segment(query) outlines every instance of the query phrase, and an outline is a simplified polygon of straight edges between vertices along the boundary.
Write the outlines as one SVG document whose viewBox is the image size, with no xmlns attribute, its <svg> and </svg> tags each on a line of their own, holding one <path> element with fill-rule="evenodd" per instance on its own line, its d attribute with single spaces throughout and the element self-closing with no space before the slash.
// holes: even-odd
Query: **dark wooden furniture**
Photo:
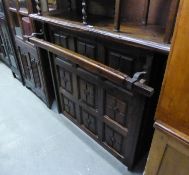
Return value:
<svg viewBox="0 0 189 175">
<path fill-rule="evenodd" d="M 9 1 L 5 1 L 6 7 L 7 12 L 9 15 L 10 24 L 15 43 L 20 64 L 26 87 L 30 89 L 50 107 L 52 103 L 54 98 L 54 94 L 52 89 L 51 76 L 48 71 L 49 69 L 49 63 L 43 61 L 43 60 L 45 56 L 45 52 L 41 58 L 41 53 L 33 44 L 28 42 L 28 38 L 34 33 L 35 29 L 35 27 L 30 19 L 28 15 L 33 12 L 35 12 L 35 5 L 34 7 L 32 1 L 26 0 L 7 0 Z"/>
<path fill-rule="evenodd" d="M 154 135 L 152 144 L 148 160 L 145 171 L 144 175 L 173 175 L 171 174 L 187 175 L 189 171 L 189 139 L 188 135 L 185 134 L 174 128 L 169 125 L 162 123 L 158 121 L 155 125 L 156 130 Z"/>
<path fill-rule="evenodd" d="M 151 139 L 153 132 L 153 117 L 160 89 L 167 58 L 169 51 L 169 45 L 162 43 L 153 42 L 129 37 L 127 35 L 118 33 L 113 31 L 107 31 L 102 28 L 92 27 L 79 22 L 74 21 L 62 18 L 53 11 L 40 15 L 40 9 L 37 14 L 30 15 L 37 27 L 36 32 L 44 31 L 44 37 L 32 37 L 28 39 L 37 47 L 49 51 L 49 61 L 51 65 L 51 72 L 53 76 L 55 93 L 59 108 L 59 111 L 76 124 L 116 157 L 132 169 L 135 164 L 146 152 L 149 148 Z"/>
<path fill-rule="evenodd" d="M 14 46 L 12 38 L 10 32 L 7 18 L 7 14 L 6 14 L 4 9 L 4 5 L 2 1 L 0 1 L 0 45 L 1 43 L 0 52 L 1 52 L 0 55 L 2 56 L 0 56 L 4 63 L 10 67 L 12 71 L 14 77 L 18 78 L 21 82 L 22 80 L 22 75 L 20 70 L 20 66 L 16 55 Z"/>
<path fill-rule="evenodd" d="M 181 0 L 180 14 L 177 21 L 171 53 L 169 57 L 166 72 L 159 102 L 156 113 L 155 133 L 145 172 L 145 175 L 169 175 L 173 174 L 186 175 L 189 173 L 189 118 L 188 116 L 189 110 L 188 106 L 189 102 L 189 95 L 188 91 L 189 87 L 189 68 L 188 70 L 189 60 L 188 51 L 189 47 L 188 43 L 189 33 L 188 34 L 189 26 L 185 24 L 188 22 L 189 18 L 188 11 L 189 5 L 189 1 L 185 0 Z"/>
<path fill-rule="evenodd" d="M 108 4 L 106 0 L 49 0 L 51 1 L 45 0 L 41 1 L 39 5 L 42 9 L 38 11 L 44 15 L 48 14 L 54 16 L 58 16 L 68 20 L 77 21 L 83 22 L 84 25 L 89 25 L 97 27 L 109 31 L 115 31 L 127 34 L 129 36 L 160 42 L 170 43 L 171 39 L 178 8 L 179 0 L 169 0 L 165 1 L 159 0 L 108 0 Z"/>
<path fill-rule="evenodd" d="M 15 38 L 20 56 L 21 63 L 27 86 L 37 93 L 42 99 L 46 97 L 43 90 L 53 84 L 55 96 L 58 106 L 59 111 L 71 120 L 111 153 L 125 164 L 131 169 L 149 149 L 150 144 L 153 133 L 154 114 L 160 90 L 168 55 L 170 50 L 170 44 L 178 8 L 179 0 L 170 0 L 166 1 L 156 0 L 112 0 L 108 1 L 104 0 L 36 0 L 31 2 L 32 14 L 24 8 L 19 8 L 19 3 L 9 3 L 8 8 L 12 16 L 12 30 L 15 31 Z M 52 75 L 52 83 L 43 83 L 42 79 L 46 80 L 49 73 Z M 44 71 L 50 63 L 50 70 Z M 21 18 L 23 15 L 27 17 L 29 12 L 29 18 Z M 36 32 L 30 36 L 24 36 L 32 33 Z"/>
</svg>

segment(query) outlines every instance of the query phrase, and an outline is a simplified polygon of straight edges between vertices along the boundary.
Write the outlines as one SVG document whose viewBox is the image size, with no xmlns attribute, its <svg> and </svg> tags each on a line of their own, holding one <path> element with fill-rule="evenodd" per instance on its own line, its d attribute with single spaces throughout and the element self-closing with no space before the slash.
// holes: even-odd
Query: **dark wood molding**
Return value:
<svg viewBox="0 0 189 175">
<path fill-rule="evenodd" d="M 151 41 L 130 37 L 125 34 L 121 34 L 121 33 L 107 31 L 100 29 L 96 27 L 85 26 L 79 23 L 54 17 L 50 16 L 40 16 L 37 14 L 30 14 L 29 16 L 33 19 L 38 21 L 43 22 L 63 28 L 67 29 L 74 32 L 79 32 L 93 36 L 96 35 L 101 38 L 104 39 L 111 41 L 115 41 L 121 43 L 121 44 L 125 44 L 133 46 L 140 48 L 149 49 L 147 50 L 156 51 L 162 53 L 168 54 L 170 51 L 170 44 L 163 44 Z"/>
<path fill-rule="evenodd" d="M 99 75 L 103 76 L 103 77 L 108 79 L 114 82 L 122 85 L 126 87 L 133 86 L 133 90 L 138 92 L 146 96 L 150 96 L 149 97 L 153 95 L 153 88 L 150 87 L 144 84 L 140 83 L 140 81 L 135 81 L 137 82 L 132 83 L 132 78 L 125 74 L 121 73 L 121 72 L 111 68 L 110 67 L 105 65 L 86 57 L 74 52 L 56 45 L 43 40 L 33 37 L 32 38 L 28 39 L 38 47 L 45 49 L 51 52 L 60 56 L 62 56 L 79 65 L 87 70 Z"/>
</svg>

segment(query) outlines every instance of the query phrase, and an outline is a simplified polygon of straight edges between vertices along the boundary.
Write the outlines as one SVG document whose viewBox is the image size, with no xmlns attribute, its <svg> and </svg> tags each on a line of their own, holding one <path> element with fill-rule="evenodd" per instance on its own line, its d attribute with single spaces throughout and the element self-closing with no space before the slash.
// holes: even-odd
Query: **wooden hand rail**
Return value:
<svg viewBox="0 0 189 175">
<path fill-rule="evenodd" d="M 64 57 L 77 64 L 88 71 L 99 75 L 115 83 L 121 84 L 121 85 L 125 86 L 128 90 L 132 90 L 137 92 L 145 96 L 149 97 L 153 95 L 154 89 L 140 82 L 135 76 L 132 78 L 125 74 L 121 72 L 107 66 L 103 64 L 93 60 L 85 56 L 79 54 L 70 50 L 64 48 L 48 42 L 42 39 L 39 39 L 35 37 L 33 37 L 29 38 L 29 40 L 38 47 L 49 51 L 53 53 L 62 57 Z"/>
</svg>

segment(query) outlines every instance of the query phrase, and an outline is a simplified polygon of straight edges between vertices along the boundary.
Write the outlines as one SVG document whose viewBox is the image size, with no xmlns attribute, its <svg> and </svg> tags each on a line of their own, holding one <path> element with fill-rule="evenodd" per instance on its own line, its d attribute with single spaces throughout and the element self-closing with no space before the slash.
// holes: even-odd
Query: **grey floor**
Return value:
<svg viewBox="0 0 189 175">
<path fill-rule="evenodd" d="M 0 175 L 133 175 L 140 174 L 128 172 L 126 167 L 111 155 L 63 116 L 47 108 L 44 103 L 39 100 L 35 95 L 26 88 L 17 80 L 13 78 L 11 72 L 4 64 L 0 62 Z"/>
</svg>

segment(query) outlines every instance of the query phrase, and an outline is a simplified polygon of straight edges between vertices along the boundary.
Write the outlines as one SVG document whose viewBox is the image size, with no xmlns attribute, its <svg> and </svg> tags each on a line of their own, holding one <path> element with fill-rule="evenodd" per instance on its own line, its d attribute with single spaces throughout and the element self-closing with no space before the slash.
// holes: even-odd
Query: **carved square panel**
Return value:
<svg viewBox="0 0 189 175">
<path fill-rule="evenodd" d="M 30 80 L 31 78 L 30 71 L 30 67 L 27 60 L 27 55 L 21 54 L 21 59 L 24 71 L 25 78 Z"/>
<path fill-rule="evenodd" d="M 68 37 L 64 35 L 59 32 L 55 32 L 54 31 L 53 36 L 54 43 L 65 48 L 67 48 L 68 44 Z"/>
<path fill-rule="evenodd" d="M 55 44 L 60 45 L 60 35 L 57 33 L 53 33 L 53 39 Z"/>
<path fill-rule="evenodd" d="M 133 65 L 134 59 L 124 55 L 114 52 L 111 51 L 109 54 L 109 58 L 108 63 L 109 61 L 109 66 L 115 69 L 127 74 L 131 76 L 133 74 L 134 64 Z"/>
<path fill-rule="evenodd" d="M 76 118 L 76 111 L 74 102 L 71 101 L 71 100 L 64 96 L 62 96 L 62 100 L 63 110 L 64 111 L 74 118 Z"/>
<path fill-rule="evenodd" d="M 81 110 L 81 116 L 83 124 L 86 128 L 94 134 L 97 135 L 97 124 L 96 117 L 93 116 L 86 111 L 85 110 Z"/>
<path fill-rule="evenodd" d="M 80 54 L 85 55 L 86 51 L 86 48 L 84 47 L 86 47 L 84 42 L 78 41 L 77 44 L 77 52 Z"/>
<path fill-rule="evenodd" d="M 88 42 L 78 41 L 77 44 L 77 52 L 88 57 L 92 59 L 95 59 L 96 55 L 96 46 L 92 44 L 86 43 Z"/>
<path fill-rule="evenodd" d="M 79 79 L 79 80 L 80 89 L 79 87 L 80 92 L 80 97 L 82 101 L 83 102 L 90 106 L 95 108 L 96 106 L 95 101 L 97 97 L 95 97 L 96 92 L 96 88 L 94 84 L 88 82 L 82 79 Z"/>
<path fill-rule="evenodd" d="M 62 88 L 71 93 L 73 92 L 72 76 L 72 74 L 66 70 L 64 70 L 64 69 L 59 67 L 59 72 L 60 84 Z"/>
<path fill-rule="evenodd" d="M 68 37 L 64 35 L 61 34 L 60 37 L 60 45 L 65 48 L 67 48 L 68 45 L 67 40 L 68 42 Z"/>
<path fill-rule="evenodd" d="M 95 59 L 96 46 L 95 48 L 95 46 L 90 44 L 86 44 L 86 56 L 90 58 Z"/>
<path fill-rule="evenodd" d="M 41 81 L 38 67 L 37 60 L 31 56 L 30 58 L 31 62 L 31 66 L 33 75 L 34 83 L 36 88 L 41 88 Z"/>
<path fill-rule="evenodd" d="M 104 138 L 107 145 L 114 149 L 114 150 L 120 154 L 122 154 L 123 137 L 123 136 L 115 131 L 110 127 L 107 125 L 105 125 L 105 134 Z"/>
<path fill-rule="evenodd" d="M 119 99 L 109 94 L 106 94 L 106 100 L 105 111 L 105 115 L 106 115 L 120 124 L 124 126 L 125 126 L 126 122 L 126 116 L 127 108 L 127 104 Z"/>
</svg>

